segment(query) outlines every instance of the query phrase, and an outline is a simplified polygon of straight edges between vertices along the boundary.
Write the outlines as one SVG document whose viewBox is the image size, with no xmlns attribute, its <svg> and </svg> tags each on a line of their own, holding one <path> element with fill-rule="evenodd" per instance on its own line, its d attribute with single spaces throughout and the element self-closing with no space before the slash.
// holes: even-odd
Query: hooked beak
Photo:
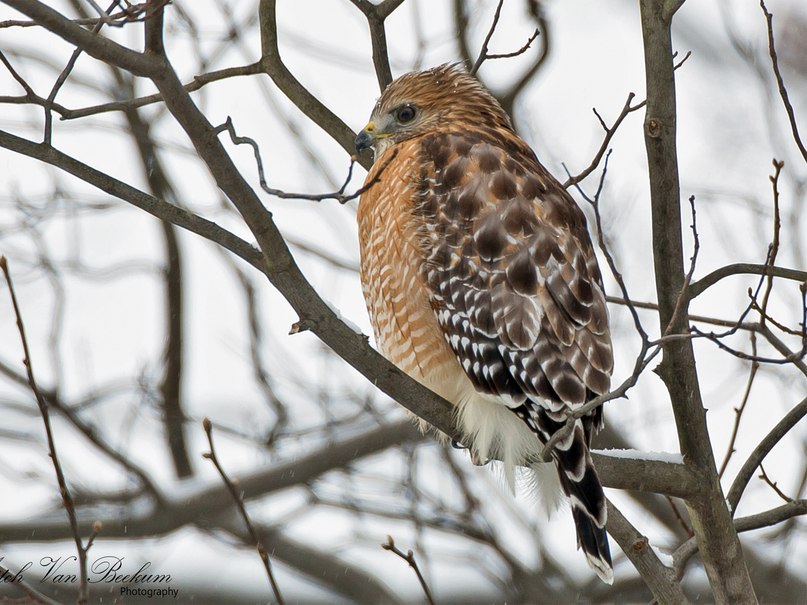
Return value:
<svg viewBox="0 0 807 605">
<path fill-rule="evenodd" d="M 360 131 L 355 140 L 355 147 L 357 154 L 359 154 L 366 149 L 374 146 L 376 138 L 374 134 L 375 126 L 371 121 Z"/>
</svg>

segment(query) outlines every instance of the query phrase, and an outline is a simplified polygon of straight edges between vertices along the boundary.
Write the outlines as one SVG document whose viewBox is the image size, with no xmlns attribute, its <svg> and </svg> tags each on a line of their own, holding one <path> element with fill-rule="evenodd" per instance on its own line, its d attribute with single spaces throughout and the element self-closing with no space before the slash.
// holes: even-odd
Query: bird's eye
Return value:
<svg viewBox="0 0 807 605">
<path fill-rule="evenodd" d="M 395 115 L 398 122 L 403 123 L 407 123 L 411 121 L 415 118 L 416 112 L 415 108 L 410 105 L 405 105 L 396 110 Z"/>
</svg>

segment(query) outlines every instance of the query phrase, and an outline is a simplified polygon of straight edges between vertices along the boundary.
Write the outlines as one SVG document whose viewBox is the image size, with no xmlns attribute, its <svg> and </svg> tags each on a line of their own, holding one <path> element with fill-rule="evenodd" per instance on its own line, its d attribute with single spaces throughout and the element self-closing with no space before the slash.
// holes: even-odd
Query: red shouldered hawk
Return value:
<svg viewBox="0 0 807 605">
<path fill-rule="evenodd" d="M 534 462 L 547 439 L 565 424 L 567 413 L 608 390 L 613 363 L 605 296 L 584 215 L 566 191 L 539 163 L 535 154 L 514 131 L 506 113 L 477 80 L 455 65 L 443 65 L 427 71 L 404 74 L 382 93 L 369 122 L 356 138 L 357 151 L 374 146 L 376 161 L 366 181 L 379 181 L 361 196 L 358 213 L 361 256 L 361 280 L 377 343 L 384 355 L 410 375 L 457 406 L 458 423 L 468 447 L 479 459 L 501 458 L 511 485 L 515 465 L 546 466 Z M 553 455 L 561 487 L 570 500 L 579 545 L 602 580 L 612 583 L 613 573 L 605 527 L 606 509 L 604 494 L 589 452 L 592 433 L 602 425 L 602 409 L 578 420 L 571 435 L 556 446 Z"/>
</svg>

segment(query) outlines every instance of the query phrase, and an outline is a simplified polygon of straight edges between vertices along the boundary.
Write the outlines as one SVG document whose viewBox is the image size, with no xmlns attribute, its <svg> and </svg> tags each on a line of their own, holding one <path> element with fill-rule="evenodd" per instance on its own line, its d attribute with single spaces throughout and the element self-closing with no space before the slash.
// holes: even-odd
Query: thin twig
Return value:
<svg viewBox="0 0 807 605">
<path fill-rule="evenodd" d="M 214 465 L 230 493 L 247 528 L 256 546 L 259 555 L 262 561 L 273 592 L 278 605 L 285 605 L 274 576 L 268 555 L 254 527 L 246 510 L 242 496 L 235 484 L 228 476 L 218 460 L 214 446 L 212 434 L 212 422 L 206 417 L 202 422 L 209 445 L 210 451 L 201 455 L 205 458 L 209 459 Z"/>
<path fill-rule="evenodd" d="M 772 187 L 774 211 L 773 222 L 773 235 L 768 250 L 765 262 L 756 273 L 762 275 L 754 292 L 749 288 L 750 302 L 734 326 L 723 334 L 707 333 L 694 326 L 689 329 L 697 336 L 704 337 L 714 342 L 723 350 L 737 357 L 754 363 L 787 364 L 797 361 L 807 355 L 807 285 L 807 273 L 802 277 L 797 271 L 795 275 L 790 275 L 789 271 L 783 275 L 793 278 L 805 277 L 801 284 L 802 295 L 802 315 L 801 328 L 798 332 L 788 328 L 768 316 L 767 309 L 773 287 L 773 279 L 778 272 L 781 276 L 782 270 L 775 272 L 775 263 L 779 248 L 781 223 L 779 205 L 779 180 L 784 163 L 773 158 L 774 174 L 769 177 Z M 744 319 L 751 310 L 757 310 L 760 315 L 759 327 L 764 330 L 768 320 L 787 333 L 801 336 L 802 346 L 800 350 L 780 358 L 763 357 L 756 354 L 755 341 L 751 341 L 754 349 L 751 355 L 727 346 L 721 339 L 735 333 Z M 719 270 L 686 288 L 689 301 L 722 277 L 710 278 L 721 270 Z M 763 284 L 766 286 L 762 298 L 761 305 L 758 301 Z"/>
<path fill-rule="evenodd" d="M 695 204 L 695 197 L 693 194 L 689 199 L 691 210 L 692 221 L 691 228 L 693 235 L 693 254 L 690 260 L 690 266 L 676 301 L 673 313 L 667 326 L 664 332 L 664 336 L 668 336 L 674 331 L 681 315 L 688 301 L 688 295 L 687 290 L 692 279 L 696 266 L 700 245 L 699 237 L 697 229 L 697 219 Z"/>
<path fill-rule="evenodd" d="M 752 361 L 749 375 L 743 397 L 739 407 L 734 408 L 735 414 L 735 418 L 731 436 L 726 453 L 719 469 L 718 475 L 721 479 L 733 454 L 736 452 L 735 445 L 738 434 L 741 419 L 747 405 L 752 387 L 760 365 L 758 361 Z M 756 338 L 756 333 L 752 331 L 750 337 L 753 356 L 756 356 L 757 351 Z"/>
<path fill-rule="evenodd" d="M 396 157 L 399 149 L 393 149 L 389 156 L 383 163 L 373 179 L 367 182 L 354 192 L 349 194 L 345 193 L 346 189 L 352 178 L 353 171 L 357 158 L 351 157 L 347 176 L 340 189 L 334 192 L 319 194 L 291 193 L 269 187 L 266 182 L 264 169 L 259 146 L 255 140 L 249 137 L 237 135 L 232 119 L 228 117 L 225 123 L 216 128 L 217 132 L 227 131 L 235 145 L 246 144 L 252 147 L 257 167 L 261 188 L 270 195 L 283 199 L 298 199 L 312 201 L 336 200 L 339 204 L 344 204 L 357 198 L 381 181 L 381 176 L 388 166 Z"/>
<path fill-rule="evenodd" d="M 774 492 L 782 499 L 786 502 L 793 502 L 793 499 L 784 494 L 778 486 L 777 482 L 775 482 L 769 477 L 765 471 L 764 466 L 760 463 L 759 467 L 760 471 L 760 475 L 757 477 L 762 480 L 769 485 Z"/>
<path fill-rule="evenodd" d="M 763 310 L 755 300 L 752 300 L 752 310 L 757 311 L 760 315 L 761 319 L 764 318 L 764 322 L 761 321 L 759 325 L 766 328 L 768 323 L 774 326 L 779 330 L 788 335 L 801 337 L 803 334 L 802 328 L 796 329 L 787 326 L 774 318 Z"/>
<path fill-rule="evenodd" d="M 518 50 L 506 53 L 494 54 L 488 54 L 485 59 L 497 59 L 512 58 L 520 55 L 527 51 L 535 40 L 540 34 L 540 29 L 536 28 L 530 36 L 525 44 L 520 48 Z"/>
<path fill-rule="evenodd" d="M 568 187 L 575 185 L 587 177 L 597 168 L 611 141 L 617 130 L 626 117 L 631 113 L 643 108 L 646 104 L 646 100 L 633 105 L 631 103 L 635 97 L 635 93 L 630 92 L 623 107 L 612 126 L 608 127 L 596 108 L 592 108 L 592 110 L 599 121 L 606 134 L 599 148 L 589 166 L 575 176 L 571 176 L 563 183 L 563 187 L 568 189 Z M 688 51 L 684 58 L 673 66 L 675 71 L 684 64 L 691 55 L 691 51 Z"/>
<path fill-rule="evenodd" d="M 770 246 L 770 251 L 766 265 L 774 266 L 779 249 L 780 237 L 781 223 L 779 201 L 779 190 L 778 188 L 779 180 L 784 163 L 783 161 L 778 161 L 774 158 L 772 161 L 774 168 L 774 174 L 769 176 L 772 186 L 773 205 L 774 209 L 773 224 L 773 234 Z M 768 305 L 773 286 L 773 275 L 768 274 L 766 287 L 760 308 L 760 322 L 763 326 L 766 320 Z"/>
<path fill-rule="evenodd" d="M 504 53 L 492 54 L 488 52 L 489 44 L 497 26 L 504 0 L 500 0 L 497 6 L 492 23 L 481 48 L 477 58 L 470 70 L 471 75 L 475 75 L 486 60 L 491 59 L 497 59 L 512 58 L 521 55 L 527 51 L 540 34 L 540 28 L 536 28 L 529 37 L 524 45 L 515 51 Z"/>
<path fill-rule="evenodd" d="M 408 563 L 410 567 L 414 570 L 425 594 L 427 602 L 431 605 L 436 605 L 428 585 L 420 570 L 412 550 L 405 553 L 396 546 L 392 537 L 388 535 L 386 543 L 381 544 L 381 547 L 385 550 L 392 552 Z"/>
<path fill-rule="evenodd" d="M 691 51 L 687 51 L 686 55 L 677 63 L 674 66 L 674 71 L 678 69 L 689 59 L 692 54 L 692 52 Z M 674 54 L 673 52 L 673 58 L 675 58 L 678 54 L 677 50 Z"/>
<path fill-rule="evenodd" d="M 44 108 L 44 137 L 43 142 L 47 145 L 51 145 L 52 141 L 52 106 L 59 91 L 66 81 L 73 69 L 78 59 L 84 51 L 83 47 L 77 46 L 71 55 L 67 63 L 57 78 L 47 98 Z M 93 34 L 97 34 L 103 26 L 105 22 L 103 18 L 96 23 L 91 31 Z M 105 11 L 104 16 L 108 15 L 113 9 L 119 5 L 120 0 L 114 0 L 107 11 Z"/>
<path fill-rule="evenodd" d="M 667 500 L 674 515 L 679 524 L 687 535 L 690 538 L 694 536 L 694 533 L 691 527 L 685 520 L 681 514 L 675 502 L 671 496 L 665 495 L 666 500 Z"/>
<path fill-rule="evenodd" d="M 18 73 L 2 51 L 0 51 L 0 60 L 5 66 L 14 79 L 22 86 L 26 93 L 26 97 L 30 100 L 38 97 L 25 79 Z"/>
<path fill-rule="evenodd" d="M 766 19 L 767 25 L 767 31 L 769 46 L 769 53 L 779 92 L 783 102 L 789 121 L 793 138 L 803 158 L 807 163 L 807 149 L 802 141 L 799 133 L 794 111 L 778 64 L 778 59 L 774 43 L 773 20 L 773 16 L 768 10 L 763 0 L 760 0 L 760 5 Z"/>
<path fill-rule="evenodd" d="M 24 327 L 21 311 L 19 307 L 8 266 L 7 258 L 0 256 L 0 268 L 3 272 L 8 286 L 14 312 L 24 354 L 23 363 L 26 369 L 29 385 L 36 399 L 46 432 L 49 454 L 53 464 L 64 508 L 68 517 L 72 535 L 77 551 L 79 567 L 79 594 L 78 601 L 79 605 L 87 604 L 89 597 L 89 588 L 87 580 L 87 550 L 84 546 L 80 537 L 75 509 L 75 504 L 65 478 L 57 453 L 49 415 L 48 405 L 37 385 L 35 378 L 27 339 Z"/>
<path fill-rule="evenodd" d="M 616 263 L 606 243 L 602 223 L 602 219 L 600 209 L 600 196 L 603 189 L 608 167 L 611 152 L 610 149 L 606 155 L 597 191 L 593 199 L 588 200 L 591 204 L 594 211 L 598 245 L 604 256 L 611 272 L 621 291 L 623 298 L 631 314 L 637 332 L 642 340 L 643 343 L 647 343 L 648 337 L 647 333 L 643 327 L 637 311 L 629 294 L 621 272 L 617 268 Z M 588 199 L 582 191 L 578 184 L 574 182 L 574 185 L 581 194 Z"/>
<path fill-rule="evenodd" d="M 499 0 L 494 15 L 493 20 L 484 40 L 478 56 L 470 70 L 471 75 L 475 75 L 487 57 L 488 47 L 490 41 L 494 33 L 498 23 L 503 5 L 504 0 Z"/>
<path fill-rule="evenodd" d="M 566 188 L 575 185 L 587 177 L 596 169 L 607 149 L 610 142 L 620 125 L 629 114 L 642 108 L 646 103 L 644 100 L 636 105 L 630 105 L 635 96 L 634 92 L 629 93 L 621 111 L 611 127 L 606 126 L 604 121 L 595 108 L 592 109 L 606 133 L 600 146 L 594 157 L 588 167 L 575 176 L 571 176 L 563 183 L 563 187 Z"/>
</svg>

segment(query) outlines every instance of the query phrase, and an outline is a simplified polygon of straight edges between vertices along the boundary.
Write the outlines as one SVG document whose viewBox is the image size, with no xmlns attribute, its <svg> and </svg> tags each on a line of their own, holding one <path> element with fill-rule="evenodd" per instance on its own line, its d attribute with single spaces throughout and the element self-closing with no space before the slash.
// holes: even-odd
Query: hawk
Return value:
<svg viewBox="0 0 807 605">
<path fill-rule="evenodd" d="M 548 439 L 563 426 L 568 414 L 609 389 L 613 360 L 603 283 L 582 211 L 562 186 L 541 165 L 532 149 L 515 133 L 509 118 L 492 95 L 457 64 L 404 74 L 388 86 L 375 105 L 371 119 L 356 138 L 357 151 L 373 146 L 376 159 L 365 183 L 376 182 L 361 196 L 358 213 L 363 291 L 379 349 L 391 362 L 456 406 L 458 426 L 475 459 L 500 459 L 512 487 L 514 466 L 529 465 L 538 475 L 545 464 L 535 462 Z M 612 583 L 613 573 L 607 537 L 605 498 L 589 452 L 593 432 L 602 426 L 601 407 L 577 420 L 571 435 L 558 443 L 552 454 L 562 490 L 570 500 L 579 543 L 590 565 L 605 582 Z"/>
</svg>

